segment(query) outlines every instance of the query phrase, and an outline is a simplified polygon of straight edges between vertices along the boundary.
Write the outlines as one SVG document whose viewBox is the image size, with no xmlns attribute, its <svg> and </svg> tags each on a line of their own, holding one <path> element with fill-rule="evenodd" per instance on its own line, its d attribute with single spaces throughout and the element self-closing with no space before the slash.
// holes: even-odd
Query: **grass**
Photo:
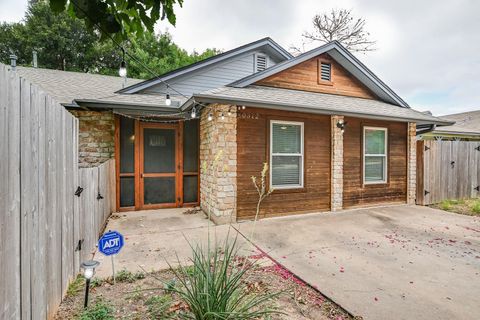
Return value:
<svg viewBox="0 0 480 320">
<path fill-rule="evenodd" d="M 79 315 L 79 320 L 114 320 L 113 312 L 113 308 L 106 300 L 98 298 L 93 305 L 92 304 Z"/>
<path fill-rule="evenodd" d="M 168 317 L 171 312 L 169 310 L 172 303 L 172 299 L 170 295 L 166 295 L 158 296 L 160 295 L 156 295 L 149 297 L 145 302 L 146 307 L 147 305 L 147 310 L 152 319 L 164 319 Z"/>
<path fill-rule="evenodd" d="M 116 281 L 123 282 L 127 282 L 132 283 L 136 281 L 137 280 L 143 279 L 145 278 L 145 274 L 141 272 L 132 273 L 132 272 L 125 270 L 120 270 L 116 275 Z"/>
<path fill-rule="evenodd" d="M 76 279 L 72 282 L 69 285 L 67 289 L 67 296 L 70 297 L 75 295 L 79 292 L 85 289 L 85 280 L 83 276 L 79 275 L 78 275 Z"/>
<path fill-rule="evenodd" d="M 467 215 L 471 215 L 473 216 L 480 215 L 480 198 L 475 198 L 471 199 L 449 200 L 444 200 L 438 204 L 433 206 L 443 210 L 457 213 Z"/>
</svg>

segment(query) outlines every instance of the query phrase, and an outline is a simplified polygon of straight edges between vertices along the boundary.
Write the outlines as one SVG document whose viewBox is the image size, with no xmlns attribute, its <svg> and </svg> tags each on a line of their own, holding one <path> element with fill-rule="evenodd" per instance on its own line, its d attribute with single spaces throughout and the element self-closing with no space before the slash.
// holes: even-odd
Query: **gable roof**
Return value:
<svg viewBox="0 0 480 320">
<path fill-rule="evenodd" d="M 135 93 L 160 83 L 196 70 L 207 67 L 246 52 L 253 50 L 262 48 L 270 51 L 271 54 L 274 55 L 283 60 L 294 58 L 290 53 L 270 38 L 266 37 L 219 54 L 197 62 L 171 71 L 159 76 L 127 87 L 118 91 L 118 93 Z"/>
<path fill-rule="evenodd" d="M 393 105 L 409 108 L 409 105 L 402 99 L 359 60 L 337 41 L 334 41 L 304 53 L 294 58 L 277 64 L 261 72 L 253 74 L 230 84 L 229 86 L 241 88 L 255 83 L 261 80 L 315 57 L 326 52 L 343 67 L 374 93 L 382 100 Z"/>
<path fill-rule="evenodd" d="M 182 106 L 183 110 L 188 109 L 194 102 L 236 104 L 249 106 L 319 114 L 336 114 L 340 115 L 364 118 L 409 122 L 416 122 L 420 124 L 450 125 L 454 122 L 443 119 L 408 108 L 401 107 L 376 100 L 322 93 L 261 86 L 251 85 L 243 88 L 233 87 L 222 87 L 194 95 L 189 101 Z"/>
<path fill-rule="evenodd" d="M 454 122 L 456 122 L 452 125 L 438 128 L 431 133 L 433 134 L 438 134 L 445 133 L 443 134 L 464 135 L 471 135 L 480 136 L 480 110 L 475 111 L 466 112 L 442 116 L 441 118 Z"/>
</svg>

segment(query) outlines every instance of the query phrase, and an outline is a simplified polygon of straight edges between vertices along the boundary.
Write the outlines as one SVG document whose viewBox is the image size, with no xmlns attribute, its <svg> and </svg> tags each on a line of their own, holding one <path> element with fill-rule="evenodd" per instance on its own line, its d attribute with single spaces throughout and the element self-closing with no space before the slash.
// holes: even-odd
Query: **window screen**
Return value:
<svg viewBox="0 0 480 320">
<path fill-rule="evenodd" d="M 364 127 L 364 183 L 383 183 L 387 181 L 387 129 L 385 128 Z"/>
<path fill-rule="evenodd" d="M 303 123 L 293 122 L 289 122 L 271 121 L 271 156 L 270 185 L 274 188 L 280 188 L 303 187 Z"/>
</svg>

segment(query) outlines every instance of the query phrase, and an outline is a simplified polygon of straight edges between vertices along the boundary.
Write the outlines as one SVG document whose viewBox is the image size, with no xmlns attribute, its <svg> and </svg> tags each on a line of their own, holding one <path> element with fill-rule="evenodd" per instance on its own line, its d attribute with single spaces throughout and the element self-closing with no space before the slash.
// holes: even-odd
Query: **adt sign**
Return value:
<svg viewBox="0 0 480 320">
<path fill-rule="evenodd" d="M 122 235 L 118 232 L 116 231 L 110 231 L 106 233 L 99 239 L 98 245 L 99 251 L 105 255 L 108 256 L 116 254 L 120 251 L 124 244 L 124 239 Z"/>
</svg>

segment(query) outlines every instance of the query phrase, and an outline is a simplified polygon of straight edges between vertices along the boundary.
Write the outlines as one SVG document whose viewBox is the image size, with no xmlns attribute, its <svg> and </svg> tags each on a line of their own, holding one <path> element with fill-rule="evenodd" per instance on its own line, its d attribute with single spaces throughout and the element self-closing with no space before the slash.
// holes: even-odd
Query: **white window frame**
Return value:
<svg viewBox="0 0 480 320">
<path fill-rule="evenodd" d="M 270 154 L 269 184 L 270 188 L 275 189 L 298 189 L 304 187 L 304 123 L 302 122 L 285 121 L 277 120 L 270 120 Z M 278 124 L 295 125 L 300 126 L 301 136 L 301 147 L 300 154 L 296 153 L 273 153 L 273 124 Z M 300 157 L 300 176 L 299 178 L 300 184 L 296 185 L 273 185 L 272 179 L 273 165 L 273 156 L 296 156 Z"/>
<path fill-rule="evenodd" d="M 363 129 L 363 152 L 362 150 L 363 156 L 363 184 L 367 185 L 378 184 L 384 184 L 388 182 L 388 128 L 380 127 L 364 126 Z M 383 131 L 385 132 L 384 150 L 384 154 L 366 154 L 366 140 L 365 136 L 366 130 L 370 130 Z M 382 180 L 370 181 L 366 181 L 365 171 L 366 165 L 366 157 L 385 157 L 384 166 L 384 176 L 383 174 L 384 179 Z"/>
</svg>

